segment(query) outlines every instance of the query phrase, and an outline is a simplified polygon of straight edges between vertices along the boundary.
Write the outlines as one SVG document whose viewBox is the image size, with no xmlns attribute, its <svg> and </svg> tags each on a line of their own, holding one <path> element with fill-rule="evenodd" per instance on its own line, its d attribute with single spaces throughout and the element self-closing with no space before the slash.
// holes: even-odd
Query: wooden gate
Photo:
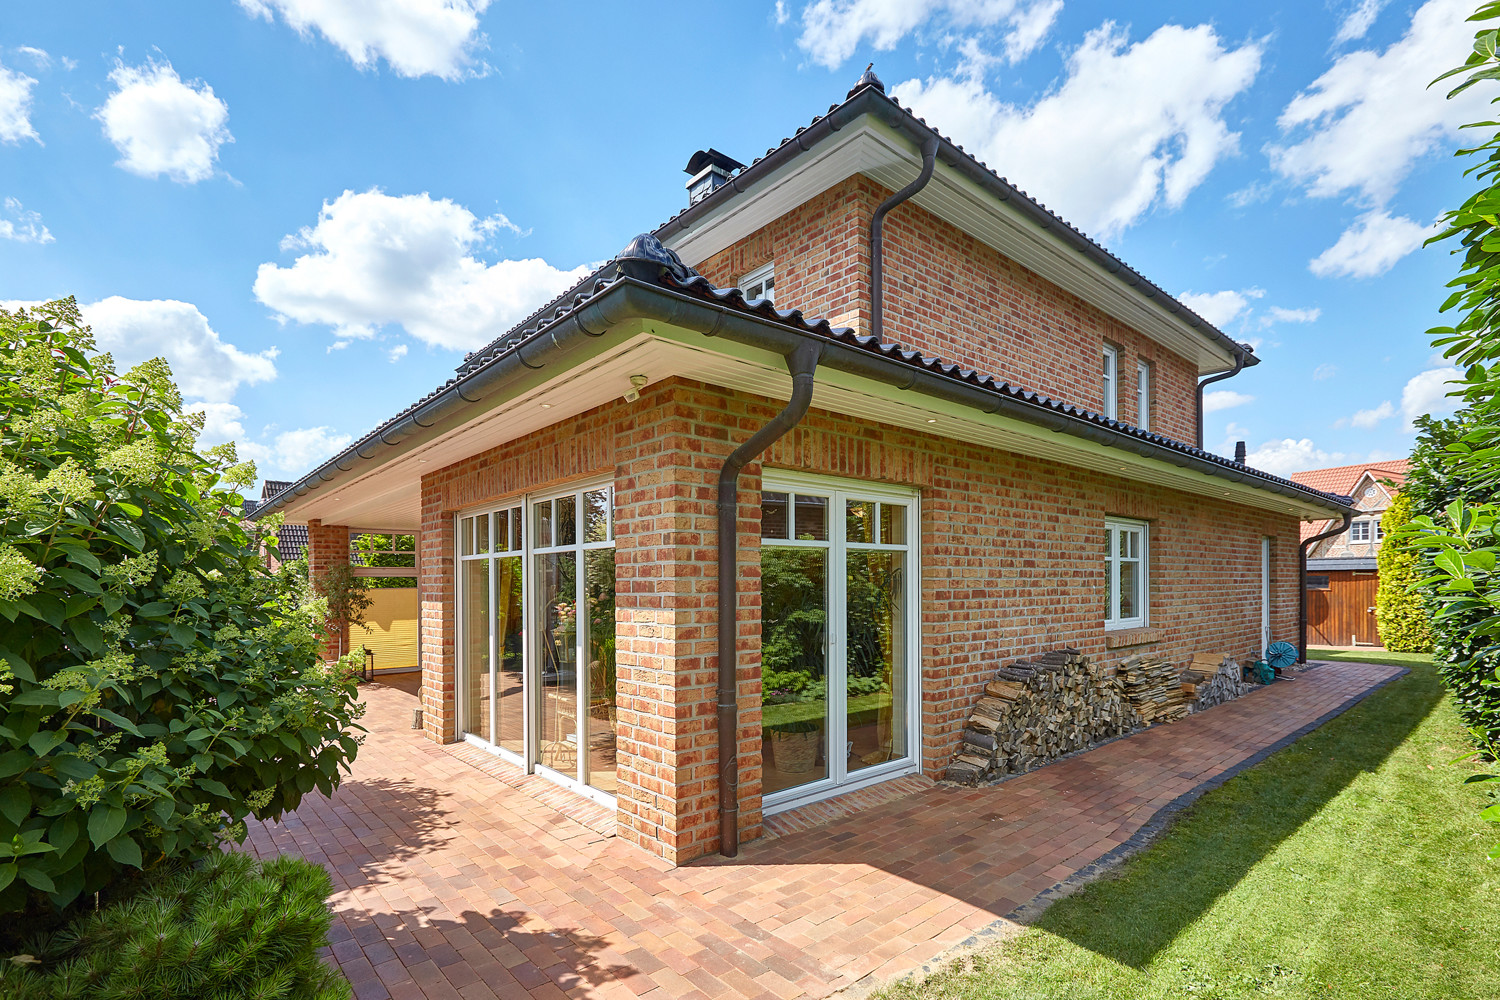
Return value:
<svg viewBox="0 0 1500 1000">
<path fill-rule="evenodd" d="M 1350 646 L 1352 639 L 1360 645 L 1381 645 L 1374 610 L 1378 581 L 1376 571 L 1342 571 L 1309 572 L 1308 607 L 1308 640 L 1310 644 L 1330 646 Z M 1327 589 L 1315 589 L 1312 585 L 1319 576 L 1327 579 Z"/>
</svg>

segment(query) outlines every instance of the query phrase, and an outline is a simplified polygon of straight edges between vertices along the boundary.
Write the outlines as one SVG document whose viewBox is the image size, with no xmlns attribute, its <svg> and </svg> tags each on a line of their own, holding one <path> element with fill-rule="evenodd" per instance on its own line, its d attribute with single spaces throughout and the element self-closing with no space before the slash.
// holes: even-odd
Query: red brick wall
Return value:
<svg viewBox="0 0 1500 1000">
<path fill-rule="evenodd" d="M 1297 523 L 1295 519 L 973 445 L 814 411 L 766 455 L 766 465 L 916 487 L 921 492 L 923 765 L 933 775 L 946 766 L 964 718 L 990 672 L 1001 661 L 1064 644 L 1113 660 L 1136 650 L 1105 650 L 1102 521 L 1109 514 L 1150 521 L 1150 622 L 1163 636 L 1152 648 L 1185 659 L 1195 650 L 1245 653 L 1259 646 L 1260 538 L 1273 535 L 1273 636 L 1286 639 L 1295 627 Z M 610 474 L 615 479 L 620 790 L 619 833 L 678 863 L 717 850 L 715 726 L 716 615 L 715 480 L 723 458 L 783 405 L 681 379 L 653 385 L 636 404 L 614 403 L 424 477 L 422 548 L 423 659 L 429 736 L 454 740 L 453 512 L 593 475 Z M 760 834 L 759 593 L 759 464 L 741 475 L 739 645 L 741 819 L 744 840 Z"/>
<path fill-rule="evenodd" d="M 1137 423 L 1135 380 L 1138 359 L 1151 363 L 1154 394 L 1152 429 L 1182 441 L 1195 441 L 1196 366 L 1052 284 L 909 201 L 888 214 L 885 225 L 885 338 L 1095 411 L 1102 410 L 1101 349 L 1106 341 L 1121 348 L 1118 416 L 1128 422 Z M 870 294 L 868 224 L 875 209 L 891 192 L 860 174 L 819 195 L 744 240 L 699 264 L 699 270 L 718 285 L 734 285 L 750 270 L 774 258 L 777 276 L 776 303 L 868 332 Z"/>
<path fill-rule="evenodd" d="M 309 541 L 307 552 L 309 578 L 315 583 L 328 568 L 336 564 L 347 564 L 349 560 L 349 527 L 342 525 L 326 525 L 316 518 L 308 521 Z M 331 635 L 324 640 L 323 655 L 331 659 L 340 656 L 340 648 L 347 651 L 349 647 L 349 630 L 344 628 L 341 636 Z"/>
</svg>

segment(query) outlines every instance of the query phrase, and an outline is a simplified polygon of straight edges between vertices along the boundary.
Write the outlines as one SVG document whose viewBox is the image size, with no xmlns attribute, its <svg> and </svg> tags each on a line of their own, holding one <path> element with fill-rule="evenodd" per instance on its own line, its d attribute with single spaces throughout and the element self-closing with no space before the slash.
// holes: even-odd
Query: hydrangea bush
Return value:
<svg viewBox="0 0 1500 1000">
<path fill-rule="evenodd" d="M 357 750 L 358 710 L 353 679 L 318 656 L 320 609 L 296 580 L 268 572 L 259 555 L 260 540 L 239 520 L 239 489 L 254 479 L 253 466 L 236 463 L 232 445 L 197 452 L 202 415 L 185 411 L 166 362 L 156 358 L 118 375 L 108 354 L 98 354 L 71 298 L 14 314 L 0 309 L 0 413 L 0 767 L 0 912 L 62 910 L 86 893 L 108 888 L 131 871 L 202 855 L 229 839 L 244 839 L 246 817 L 275 818 L 314 789 L 330 794 Z M 274 524 L 263 541 L 275 545 Z"/>
</svg>

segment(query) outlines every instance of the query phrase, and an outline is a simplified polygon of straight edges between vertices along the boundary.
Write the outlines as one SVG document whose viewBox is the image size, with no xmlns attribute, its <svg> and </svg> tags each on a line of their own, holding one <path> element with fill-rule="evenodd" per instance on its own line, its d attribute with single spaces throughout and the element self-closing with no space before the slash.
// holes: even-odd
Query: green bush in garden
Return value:
<svg viewBox="0 0 1500 1000">
<path fill-rule="evenodd" d="M 128 1000 L 201 1000 L 205 998 L 273 1000 L 346 1000 L 351 994 L 349 983 L 316 953 L 326 942 L 331 915 L 325 902 L 332 885 L 323 868 L 296 857 L 283 857 L 262 865 L 242 854 L 216 853 L 196 865 L 172 864 L 147 875 L 129 898 L 78 918 L 65 927 L 27 941 L 23 952 L 0 962 L 0 994 L 11 1000 Z"/>
<path fill-rule="evenodd" d="M 1383 515 L 1381 525 L 1385 538 L 1377 557 L 1379 584 L 1376 600 L 1376 617 L 1382 644 L 1390 651 L 1425 653 L 1433 651 L 1429 616 L 1424 599 L 1414 586 L 1423 575 L 1419 552 L 1401 531 L 1412 517 L 1412 501 L 1404 495 L 1398 495 Z"/>
<path fill-rule="evenodd" d="M 0 723 L 0 913 L 27 911 L 13 927 L 60 919 L 66 907 L 138 870 L 210 853 L 227 838 L 243 838 L 246 817 L 277 817 L 314 789 L 330 794 L 357 750 L 355 684 L 340 670 L 323 666 L 318 655 L 320 608 L 289 575 L 269 573 L 238 516 L 241 497 L 231 488 L 247 484 L 254 467 L 236 464 L 232 445 L 195 452 L 202 416 L 185 412 L 166 363 L 157 358 L 118 375 L 109 356 L 96 353 L 72 299 L 14 313 L 0 310 Z"/>
</svg>

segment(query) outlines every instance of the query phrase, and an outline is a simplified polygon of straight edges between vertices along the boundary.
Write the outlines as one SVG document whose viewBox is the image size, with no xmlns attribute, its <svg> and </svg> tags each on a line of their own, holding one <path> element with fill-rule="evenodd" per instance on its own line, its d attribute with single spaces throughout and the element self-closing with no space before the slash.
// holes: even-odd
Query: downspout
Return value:
<svg viewBox="0 0 1500 1000">
<path fill-rule="evenodd" d="M 737 688 L 738 479 L 742 469 L 804 418 L 812 398 L 814 374 L 823 349 L 819 343 L 803 341 L 785 357 L 794 383 L 788 405 L 725 459 L 718 480 L 717 522 L 718 548 L 718 587 L 717 618 L 718 640 L 717 705 L 720 854 L 732 858 L 737 856 L 739 843 L 738 806 L 738 711 Z"/>
<path fill-rule="evenodd" d="M 871 280 L 871 334 L 876 344 L 883 343 L 883 222 L 889 212 L 924 188 L 933 175 L 939 143 L 938 135 L 934 134 L 924 139 L 921 145 L 922 165 L 917 178 L 887 199 L 874 211 L 870 224 Z"/>
<path fill-rule="evenodd" d="M 1201 450 L 1204 445 L 1204 419 L 1203 400 L 1205 387 L 1213 383 L 1230 378 L 1240 373 L 1245 366 L 1247 358 L 1247 353 L 1242 350 L 1236 352 L 1234 366 L 1228 371 L 1211 376 L 1197 383 L 1196 398 L 1196 446 Z"/>
<path fill-rule="evenodd" d="M 1310 547 L 1321 541 L 1338 535 L 1348 530 L 1352 522 L 1353 510 L 1346 510 L 1341 524 L 1337 527 L 1311 537 L 1301 543 L 1299 566 L 1299 629 L 1298 662 L 1305 663 L 1307 650 L 1307 560 Z"/>
</svg>

